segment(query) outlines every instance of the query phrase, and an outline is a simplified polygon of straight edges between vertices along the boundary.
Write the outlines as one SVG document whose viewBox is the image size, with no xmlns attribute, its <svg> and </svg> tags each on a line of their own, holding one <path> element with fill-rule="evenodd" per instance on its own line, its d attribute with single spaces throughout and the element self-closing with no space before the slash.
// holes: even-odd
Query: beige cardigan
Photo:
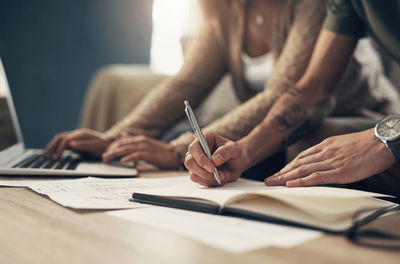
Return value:
<svg viewBox="0 0 400 264">
<path fill-rule="evenodd" d="M 140 134 L 158 138 L 177 121 L 183 117 L 183 100 L 189 100 L 194 107 L 198 106 L 216 85 L 225 73 L 230 72 L 232 76 L 234 89 L 238 97 L 243 103 L 234 110 L 207 126 L 204 131 L 213 131 L 232 140 L 237 140 L 248 134 L 254 127 L 262 121 L 277 98 L 293 83 L 300 79 L 306 68 L 325 15 L 326 1 L 304 0 L 286 0 L 279 1 L 279 6 L 275 21 L 273 39 L 274 70 L 273 74 L 266 84 L 263 92 L 254 95 L 246 85 L 243 79 L 243 66 L 240 55 L 243 49 L 243 44 L 246 7 L 246 0 L 201 0 L 200 5 L 204 16 L 203 23 L 193 42 L 181 69 L 176 76 L 154 88 L 140 103 L 137 107 L 122 120 L 104 133 L 109 136 L 115 136 L 124 131 L 128 131 L 132 134 Z M 361 72 L 361 66 L 353 59 L 349 64 L 348 69 L 332 95 L 336 102 L 331 114 L 348 115 L 359 115 L 361 109 L 366 107 L 375 111 L 383 102 L 371 96 L 370 87 L 374 87 Z M 194 138 L 193 133 L 187 132 L 170 142 L 174 149 L 182 156 L 187 150 L 187 146 Z"/>
</svg>

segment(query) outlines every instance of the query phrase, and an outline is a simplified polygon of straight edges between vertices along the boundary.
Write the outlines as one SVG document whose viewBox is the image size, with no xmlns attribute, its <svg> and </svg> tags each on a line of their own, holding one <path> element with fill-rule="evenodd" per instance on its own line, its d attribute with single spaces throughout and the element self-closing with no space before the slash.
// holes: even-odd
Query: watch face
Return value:
<svg viewBox="0 0 400 264">
<path fill-rule="evenodd" d="M 381 138 L 385 140 L 390 141 L 394 140 L 400 137 L 400 115 L 390 115 L 379 121 L 375 129 L 376 135 Z"/>
</svg>

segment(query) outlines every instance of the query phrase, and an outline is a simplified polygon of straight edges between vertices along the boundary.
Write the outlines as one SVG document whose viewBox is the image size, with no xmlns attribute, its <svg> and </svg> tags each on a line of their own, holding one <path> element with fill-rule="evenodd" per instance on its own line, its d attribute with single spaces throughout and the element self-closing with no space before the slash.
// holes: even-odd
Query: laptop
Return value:
<svg viewBox="0 0 400 264">
<path fill-rule="evenodd" d="M 103 164 L 100 160 L 86 159 L 80 154 L 69 151 L 64 151 L 63 155 L 59 160 L 55 161 L 46 159 L 42 154 L 44 150 L 34 149 L 26 149 L 24 143 L 16 113 L 2 63 L 0 58 L 0 175 L 5 176 L 21 175 L 30 176 L 57 176 L 70 177 L 86 176 L 109 177 L 131 177 L 139 175 L 137 170 L 125 164 Z"/>
</svg>

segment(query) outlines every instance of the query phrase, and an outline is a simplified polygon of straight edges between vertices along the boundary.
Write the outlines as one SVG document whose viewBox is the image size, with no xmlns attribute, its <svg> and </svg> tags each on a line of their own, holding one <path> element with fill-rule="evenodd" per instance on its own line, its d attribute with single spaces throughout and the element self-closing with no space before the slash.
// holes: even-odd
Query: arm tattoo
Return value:
<svg viewBox="0 0 400 264">
<path fill-rule="evenodd" d="M 291 87 L 285 92 L 293 96 L 296 96 L 300 94 L 301 93 L 303 92 L 298 88 L 295 86 Z"/>
<path fill-rule="evenodd" d="M 303 122 L 306 117 L 306 111 L 304 107 L 300 104 L 296 103 L 292 103 L 287 109 L 285 109 L 281 115 L 276 115 L 272 121 L 272 124 L 275 129 L 281 133 L 284 133 L 290 129 L 296 127 Z"/>
<path fill-rule="evenodd" d="M 282 140 L 282 144 L 285 144 L 286 146 L 280 146 L 283 148 L 289 146 L 293 144 L 308 134 L 316 129 L 322 120 L 324 116 L 324 109 L 323 105 L 319 105 L 315 110 L 308 118 L 306 118 L 304 122 L 290 134 L 287 138 Z"/>
<path fill-rule="evenodd" d="M 289 135 L 287 142 L 288 146 L 293 144 L 302 138 L 306 135 L 313 131 L 318 127 L 324 116 L 324 110 L 323 105 L 319 105 L 315 110 L 304 122 Z"/>
</svg>

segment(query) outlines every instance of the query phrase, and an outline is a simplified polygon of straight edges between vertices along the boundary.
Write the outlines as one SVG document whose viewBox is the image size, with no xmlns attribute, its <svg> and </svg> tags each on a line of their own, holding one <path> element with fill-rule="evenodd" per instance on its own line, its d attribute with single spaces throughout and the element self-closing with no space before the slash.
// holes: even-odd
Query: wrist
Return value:
<svg viewBox="0 0 400 264">
<path fill-rule="evenodd" d="M 238 144 L 242 146 L 246 153 L 248 158 L 248 167 L 252 166 L 263 160 L 273 154 L 280 149 L 281 141 L 283 140 L 282 135 L 275 132 L 269 127 L 263 127 L 261 123 L 248 135 L 244 137 L 237 141 Z"/>
<path fill-rule="evenodd" d="M 251 162 L 254 157 L 252 155 L 252 146 L 251 141 L 248 137 L 244 137 L 236 142 L 243 150 L 244 155 L 246 158 L 245 162 L 246 168 L 250 167 Z"/>
<path fill-rule="evenodd" d="M 173 157 L 173 165 L 171 164 L 172 166 L 180 169 L 181 168 L 183 164 L 185 159 L 184 154 L 183 154 L 179 151 L 175 149 L 172 145 L 168 144 L 167 143 L 167 147 L 171 154 L 171 157 Z"/>
<path fill-rule="evenodd" d="M 374 136 L 382 142 L 387 148 L 391 153 L 396 163 L 400 161 L 400 114 L 392 114 L 394 115 L 389 115 L 385 117 L 378 121 L 375 127 L 374 132 Z"/>
<path fill-rule="evenodd" d="M 117 136 L 105 135 L 103 135 L 103 139 L 105 142 L 107 146 L 111 144 L 111 143 L 117 139 Z"/>
<path fill-rule="evenodd" d="M 396 159 L 393 153 L 387 144 L 386 144 L 377 138 L 374 138 L 374 143 L 373 143 L 375 147 L 374 148 L 376 152 L 376 155 L 378 155 L 384 158 L 389 164 L 393 165 L 396 163 Z"/>
</svg>

